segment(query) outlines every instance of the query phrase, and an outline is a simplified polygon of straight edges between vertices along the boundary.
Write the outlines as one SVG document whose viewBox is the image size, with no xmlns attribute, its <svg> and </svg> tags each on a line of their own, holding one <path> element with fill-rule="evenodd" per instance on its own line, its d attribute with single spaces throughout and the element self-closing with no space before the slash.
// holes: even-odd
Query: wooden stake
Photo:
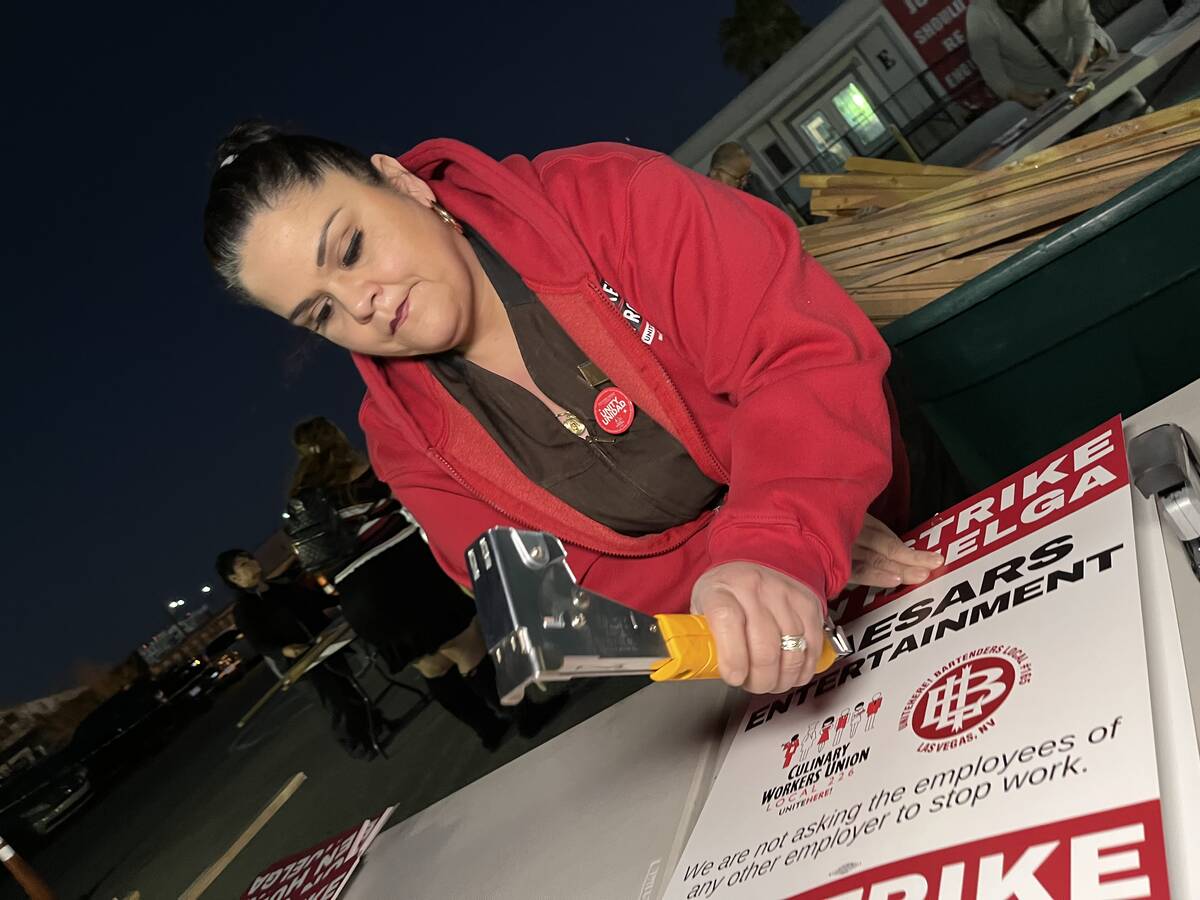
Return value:
<svg viewBox="0 0 1200 900">
<path fill-rule="evenodd" d="M 851 157 L 842 165 L 846 173 L 867 173 L 891 175 L 929 175 L 962 176 L 976 174 L 975 170 L 964 168 L 921 164 L 904 161 L 864 157 Z"/>
<path fill-rule="evenodd" d="M 1094 206 L 1107 196 L 1089 192 L 1066 202 L 1055 201 L 1033 207 L 1024 214 L 985 221 L 965 227 L 957 227 L 946 234 L 939 246 L 898 257 L 863 274 L 840 280 L 847 289 L 864 286 L 876 285 L 893 277 L 915 271 L 934 263 L 965 254 L 970 251 L 1073 216 Z"/>
<path fill-rule="evenodd" d="M 964 206 L 927 215 L 913 215 L 898 221 L 880 221 L 886 214 L 872 216 L 870 222 L 859 223 L 857 229 L 842 229 L 836 237 L 802 235 L 807 251 L 829 265 L 837 265 L 835 254 L 866 245 L 874 246 L 883 241 L 953 222 L 968 216 L 975 216 L 998 210 L 1023 207 L 1040 200 L 1056 196 L 1069 196 L 1089 187 L 1126 183 L 1131 176 L 1134 180 L 1159 169 L 1186 151 L 1179 149 L 1151 155 L 1135 161 L 1102 167 L 1039 185 L 1031 185 L 1001 196 L 988 198 L 973 206 Z"/>
<path fill-rule="evenodd" d="M 980 174 L 906 203 L 873 217 L 873 225 L 885 226 L 918 213 L 928 215 L 945 205 L 956 206 L 961 204 L 955 202 L 965 194 L 978 198 L 990 188 L 998 187 L 997 181 L 1007 185 L 1007 190 L 993 190 L 991 196 L 1070 174 L 1061 160 L 1069 157 L 1077 173 L 1107 166 L 1120 161 L 1122 153 L 1128 154 L 1127 158 L 1150 155 L 1159 150 L 1171 149 L 1162 143 L 1170 144 L 1183 135 L 1196 135 L 1195 140 L 1183 139 L 1182 146 L 1200 141 L 1200 124 L 1194 117 L 1180 124 L 1168 125 L 1159 129 L 1159 133 L 1146 133 L 1144 129 L 1127 138 L 1123 146 L 1085 147 L 1075 154 L 1062 154 L 1051 158 L 1047 155 L 1039 165 L 1015 166 Z M 815 240 L 839 239 L 846 235 L 842 227 L 824 230 Z M 1196 113 L 1200 116 L 1200 100 L 1183 107 L 1196 107 Z M 1139 123 L 1151 117 L 1141 117 Z M 1141 150 L 1130 152 L 1135 147 Z"/>
<path fill-rule="evenodd" d="M 232 861 L 250 841 L 270 820 L 296 791 L 306 779 L 305 773 L 299 772 L 290 779 L 277 793 L 218 860 L 211 865 L 180 895 L 179 900 L 197 900 L 212 884 Z"/>
<path fill-rule="evenodd" d="M 812 189 L 841 188 L 858 189 L 876 188 L 885 189 L 905 189 L 930 191 L 953 184 L 961 183 L 968 173 L 961 175 L 941 176 L 884 175 L 880 174 L 841 174 L 801 175 L 799 179 L 801 187 Z"/>
<path fill-rule="evenodd" d="M 1200 119 L 1200 100 L 1192 100 L 1114 125 L 1050 147 L 1007 164 L 994 171 L 1006 171 L 1040 167 L 1062 158 L 1100 148 L 1112 144 L 1119 144 L 1151 132 Z"/>
<path fill-rule="evenodd" d="M 1071 157 L 1060 161 L 1053 166 L 1029 170 L 984 186 L 981 190 L 967 182 L 962 182 L 948 190 L 927 195 L 928 198 L 939 197 L 926 208 L 932 212 L 955 208 L 1012 191 L 1045 183 L 1049 177 L 1060 178 L 1071 175 L 1090 173 L 1101 167 L 1109 167 L 1121 162 L 1133 161 L 1161 152 L 1177 149 L 1181 150 L 1200 143 L 1200 128 L 1190 128 L 1180 131 L 1169 131 L 1119 147 Z"/>
<path fill-rule="evenodd" d="M 810 207 L 814 213 L 842 211 L 871 207 L 890 207 L 921 195 L 922 191 L 869 189 L 862 191 L 848 191 L 831 189 L 814 195 L 810 201 Z"/>
<path fill-rule="evenodd" d="M 873 320 L 882 317 L 887 318 L 903 316 L 927 305 L 938 297 L 922 298 L 863 298 L 855 297 L 856 304 Z"/>
</svg>

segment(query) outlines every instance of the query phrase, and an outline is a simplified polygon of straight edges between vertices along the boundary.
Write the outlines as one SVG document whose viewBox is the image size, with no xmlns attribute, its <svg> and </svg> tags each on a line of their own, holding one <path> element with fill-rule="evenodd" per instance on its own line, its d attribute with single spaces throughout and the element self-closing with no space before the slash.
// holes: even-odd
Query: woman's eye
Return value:
<svg viewBox="0 0 1200 900">
<path fill-rule="evenodd" d="M 356 231 L 350 241 L 343 258 L 343 265 L 348 267 L 354 264 L 360 258 L 362 249 L 362 231 Z"/>
<path fill-rule="evenodd" d="M 320 307 L 316 312 L 312 320 L 312 327 L 314 331 L 320 331 L 323 326 L 328 320 L 332 314 L 333 310 L 333 305 L 331 301 L 327 299 L 322 302 Z"/>
</svg>

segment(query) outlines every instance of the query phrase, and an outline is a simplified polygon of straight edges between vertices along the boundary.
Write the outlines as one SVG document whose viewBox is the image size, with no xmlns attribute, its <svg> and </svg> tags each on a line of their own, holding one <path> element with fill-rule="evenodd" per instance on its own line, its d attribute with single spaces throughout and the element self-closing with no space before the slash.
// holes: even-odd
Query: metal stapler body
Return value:
<svg viewBox="0 0 1200 900">
<path fill-rule="evenodd" d="M 579 677 L 646 674 L 655 680 L 682 680 L 719 677 L 715 643 L 703 616 L 684 614 L 649 615 L 579 586 L 570 569 L 562 543 L 550 533 L 493 527 L 468 548 L 466 556 L 485 642 L 495 665 L 502 704 L 518 704 L 527 686 Z M 850 652 L 848 641 L 841 629 L 827 619 L 818 672 Z"/>
</svg>

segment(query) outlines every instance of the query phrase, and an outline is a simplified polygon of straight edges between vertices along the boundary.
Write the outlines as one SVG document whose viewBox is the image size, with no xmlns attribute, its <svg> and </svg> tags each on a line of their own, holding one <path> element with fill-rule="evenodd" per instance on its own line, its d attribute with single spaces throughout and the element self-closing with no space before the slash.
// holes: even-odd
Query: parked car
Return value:
<svg viewBox="0 0 1200 900">
<path fill-rule="evenodd" d="M 261 655 L 252 646 L 245 636 L 235 629 L 230 629 L 217 636 L 205 648 L 204 655 L 211 667 L 217 671 L 217 680 L 221 686 L 237 680 L 253 665 L 261 659 Z"/>
<path fill-rule="evenodd" d="M 164 748 L 182 727 L 212 706 L 212 695 L 218 680 L 216 670 L 199 659 L 194 659 L 152 678 L 139 679 L 105 701 L 85 718 L 76 729 L 65 752 L 74 760 L 87 766 L 97 787 L 107 785 L 128 770 Z"/>
<path fill-rule="evenodd" d="M 169 704 L 180 719 L 185 720 L 211 707 L 210 697 L 216 688 L 219 680 L 219 672 L 200 657 L 159 674 L 154 681 L 160 701 Z"/>
<path fill-rule="evenodd" d="M 63 753 L 68 760 L 88 767 L 93 786 L 98 787 L 109 784 L 126 771 L 164 747 L 180 724 L 177 710 L 167 703 L 164 692 L 151 680 L 142 678 L 102 703 L 80 723 Z"/>
<path fill-rule="evenodd" d="M 4 780 L 0 785 L 0 832 L 6 839 L 16 841 L 37 841 L 49 835 L 80 810 L 92 794 L 92 786 L 87 768 L 64 757 L 53 756 Z"/>
</svg>

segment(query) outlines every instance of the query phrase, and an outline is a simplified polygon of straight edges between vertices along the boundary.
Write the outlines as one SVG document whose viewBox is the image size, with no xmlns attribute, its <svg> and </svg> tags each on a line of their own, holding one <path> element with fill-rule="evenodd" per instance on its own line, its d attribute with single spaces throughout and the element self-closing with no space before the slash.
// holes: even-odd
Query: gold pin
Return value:
<svg viewBox="0 0 1200 900">
<path fill-rule="evenodd" d="M 567 430 L 577 437 L 587 437 L 587 428 L 586 424 L 571 412 L 563 412 L 556 415 L 559 420 Z"/>
</svg>

